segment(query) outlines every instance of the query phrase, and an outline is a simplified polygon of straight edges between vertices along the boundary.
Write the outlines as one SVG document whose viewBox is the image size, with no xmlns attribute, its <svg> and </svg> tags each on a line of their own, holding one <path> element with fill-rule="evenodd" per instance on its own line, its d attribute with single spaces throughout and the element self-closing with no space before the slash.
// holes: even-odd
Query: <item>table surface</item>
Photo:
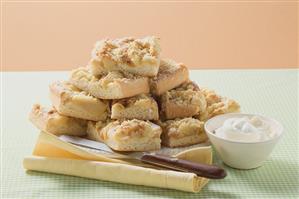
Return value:
<svg viewBox="0 0 299 199">
<path fill-rule="evenodd" d="M 285 128 L 284 135 L 263 167 L 246 171 L 233 169 L 223 165 L 214 152 L 214 160 L 228 170 L 228 176 L 223 180 L 212 180 L 201 192 L 196 194 L 172 190 L 130 185 L 87 179 L 76 177 L 35 172 L 26 172 L 22 167 L 22 158 L 31 154 L 39 131 L 28 121 L 28 114 L 33 103 L 40 103 L 46 105 L 51 105 L 48 96 L 48 84 L 56 80 L 67 80 L 69 72 L 7 72 L 1 73 L 2 77 L 2 123 L 1 144 L 2 160 L 1 193 L 3 198 L 109 198 L 233 198 L 299 198 L 299 193 L 298 132 L 298 90 L 299 86 L 298 75 L 299 70 L 190 70 L 191 79 L 195 81 L 200 85 L 215 89 L 221 94 L 236 99 L 241 105 L 243 113 L 256 113 L 275 118 L 283 124 Z"/>
</svg>

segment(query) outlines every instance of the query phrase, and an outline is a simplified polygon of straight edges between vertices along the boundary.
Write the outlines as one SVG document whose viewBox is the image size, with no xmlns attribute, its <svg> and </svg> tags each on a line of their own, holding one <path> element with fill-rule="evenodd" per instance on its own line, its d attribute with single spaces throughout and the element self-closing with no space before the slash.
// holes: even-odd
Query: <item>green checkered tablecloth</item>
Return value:
<svg viewBox="0 0 299 199">
<path fill-rule="evenodd" d="M 38 132 L 28 121 L 28 113 L 33 103 L 38 102 L 46 105 L 50 103 L 48 96 L 48 84 L 54 80 L 67 79 L 69 73 L 63 72 L 3 72 L 2 109 L 2 120 L 1 149 L 2 157 L 1 169 L 2 173 L 1 180 L 1 198 L 299 198 L 299 190 L 298 133 L 298 70 L 190 70 L 192 79 L 201 85 L 212 88 L 224 95 L 235 99 L 240 102 L 243 112 L 260 114 L 275 118 L 283 124 L 285 128 L 284 135 L 265 164 L 260 168 L 246 171 L 233 169 L 222 164 L 215 153 L 215 162 L 227 168 L 228 176 L 223 180 L 211 180 L 207 186 L 199 193 L 195 194 L 172 190 L 130 185 L 87 179 L 76 177 L 50 174 L 38 172 L 26 172 L 22 167 L 22 161 L 23 157 L 31 154 Z"/>
</svg>

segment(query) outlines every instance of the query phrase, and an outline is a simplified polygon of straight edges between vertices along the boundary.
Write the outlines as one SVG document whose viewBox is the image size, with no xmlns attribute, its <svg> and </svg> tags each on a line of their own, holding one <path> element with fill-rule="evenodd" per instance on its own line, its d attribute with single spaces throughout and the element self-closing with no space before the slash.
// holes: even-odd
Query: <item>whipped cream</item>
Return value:
<svg viewBox="0 0 299 199">
<path fill-rule="evenodd" d="M 230 118 L 224 121 L 223 125 L 219 128 L 215 130 L 215 134 L 219 137 L 229 140 L 233 141 L 244 142 L 256 142 L 269 140 L 277 135 L 273 132 L 270 127 L 269 123 L 258 116 L 254 116 L 250 118 L 248 117 Z"/>
</svg>

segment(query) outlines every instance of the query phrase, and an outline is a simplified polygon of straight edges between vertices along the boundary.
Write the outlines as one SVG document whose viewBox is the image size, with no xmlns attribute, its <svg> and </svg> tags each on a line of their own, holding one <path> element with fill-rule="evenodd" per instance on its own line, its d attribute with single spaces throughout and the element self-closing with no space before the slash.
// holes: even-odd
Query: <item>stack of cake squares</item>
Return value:
<svg viewBox="0 0 299 199">
<path fill-rule="evenodd" d="M 106 39 L 96 42 L 91 54 L 91 59 L 86 67 L 77 68 L 71 72 L 69 80 L 54 82 L 49 86 L 52 108 L 47 108 L 38 104 L 34 105 L 30 114 L 30 119 L 35 126 L 43 131 L 57 135 L 63 134 L 83 137 L 104 143 L 114 150 L 119 151 L 146 151 L 159 150 L 161 146 L 172 147 L 182 147 L 200 143 L 208 140 L 203 127 L 205 121 L 216 115 L 232 112 L 238 112 L 240 107 L 236 101 L 220 96 L 210 89 L 200 87 L 189 79 L 189 70 L 185 65 L 170 59 L 161 58 L 160 40 L 152 35 L 141 39 L 130 38 L 112 39 Z"/>
</svg>

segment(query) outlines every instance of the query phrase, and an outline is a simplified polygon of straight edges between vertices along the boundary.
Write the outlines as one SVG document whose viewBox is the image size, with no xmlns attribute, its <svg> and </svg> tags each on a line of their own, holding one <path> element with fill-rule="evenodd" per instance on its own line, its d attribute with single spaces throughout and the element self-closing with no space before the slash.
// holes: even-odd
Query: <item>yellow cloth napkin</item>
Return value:
<svg viewBox="0 0 299 199">
<path fill-rule="evenodd" d="M 109 181 L 123 183 L 174 189 L 191 192 L 199 192 L 208 181 L 206 178 L 199 177 L 192 173 L 180 172 L 168 170 L 160 169 L 141 163 L 141 162 L 128 159 L 117 159 L 112 156 L 100 154 L 94 151 L 83 148 L 64 142 L 54 135 L 42 132 L 40 134 L 32 156 L 24 158 L 23 164 L 25 169 L 46 172 L 69 175 Z M 189 149 L 174 155 L 176 157 L 201 163 L 212 164 L 212 155 L 210 147 L 196 147 L 198 148 Z"/>
</svg>

